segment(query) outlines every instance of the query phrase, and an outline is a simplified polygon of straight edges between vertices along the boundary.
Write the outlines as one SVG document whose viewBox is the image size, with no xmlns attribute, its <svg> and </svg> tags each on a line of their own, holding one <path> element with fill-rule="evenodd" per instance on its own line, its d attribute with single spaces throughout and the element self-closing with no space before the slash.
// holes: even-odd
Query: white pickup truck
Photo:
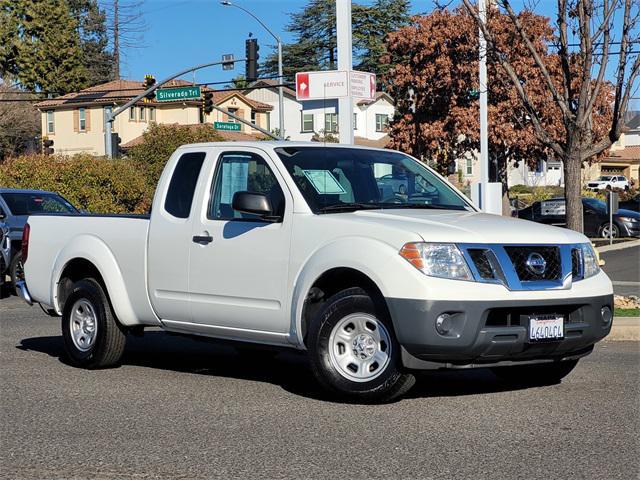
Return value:
<svg viewBox="0 0 640 480">
<path fill-rule="evenodd" d="M 558 382 L 610 331 L 612 320 L 612 284 L 600 267 L 588 238 L 573 231 L 479 212 L 465 196 L 421 162 L 396 151 L 292 142 L 192 144 L 181 147 L 170 158 L 158 184 L 150 217 L 120 216 L 31 216 L 22 238 L 26 281 L 20 284 L 21 295 L 28 303 L 38 302 L 52 315 L 61 316 L 65 349 L 72 362 L 84 368 L 99 368 L 117 364 L 123 354 L 127 332 L 142 334 L 145 327 L 159 327 L 170 332 L 307 350 L 316 379 L 336 394 L 360 401 L 387 401 L 407 391 L 415 381 L 412 372 L 421 369 L 489 367 L 505 381 L 547 383 Z"/>
</svg>

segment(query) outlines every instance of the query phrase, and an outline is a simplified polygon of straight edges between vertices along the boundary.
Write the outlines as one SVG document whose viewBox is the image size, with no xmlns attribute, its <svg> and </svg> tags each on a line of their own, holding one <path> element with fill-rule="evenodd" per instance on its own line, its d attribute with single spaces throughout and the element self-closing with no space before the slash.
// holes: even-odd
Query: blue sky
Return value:
<svg viewBox="0 0 640 480">
<path fill-rule="evenodd" d="M 147 27 L 140 48 L 127 49 L 123 52 L 122 77 L 142 80 L 145 74 L 152 74 L 161 79 L 176 71 L 198 64 L 220 60 L 223 54 L 231 53 L 241 59 L 244 55 L 244 41 L 250 32 L 259 40 L 261 59 L 265 58 L 275 42 L 256 21 L 239 9 L 220 5 L 219 0 L 146 0 L 142 8 Z M 234 0 L 238 4 L 250 10 L 256 15 L 286 42 L 292 40 L 284 29 L 289 20 L 289 13 L 301 10 L 307 2 L 303 0 Z M 220 67 L 214 67 L 198 72 L 195 78 L 198 83 L 227 81 L 244 71 L 244 64 L 237 64 L 235 71 L 223 72 Z M 412 13 L 428 12 L 432 9 L 432 0 L 412 0 Z M 540 0 L 536 12 L 552 17 L 556 1 Z M 520 4 L 525 0 L 514 0 L 514 6 Z M 362 0 L 357 3 L 371 3 L 371 0 Z M 634 107 L 640 107 L 640 102 L 636 101 Z M 192 74 L 182 78 L 193 79 Z M 120 0 L 125 4 L 130 0 Z"/>
</svg>

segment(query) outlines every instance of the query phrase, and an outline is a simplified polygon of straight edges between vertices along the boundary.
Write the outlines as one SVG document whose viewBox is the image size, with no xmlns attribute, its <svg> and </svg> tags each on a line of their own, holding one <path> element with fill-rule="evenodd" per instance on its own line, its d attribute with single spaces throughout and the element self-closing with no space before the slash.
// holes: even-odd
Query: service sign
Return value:
<svg viewBox="0 0 640 480">
<path fill-rule="evenodd" d="M 318 100 L 340 98 L 351 96 L 358 99 L 375 99 L 376 89 L 376 75 L 371 73 L 356 71 L 320 71 L 316 72 L 300 72 L 296 74 L 296 96 L 297 100 Z"/>
<path fill-rule="evenodd" d="M 347 71 L 320 71 L 318 72 L 300 72 L 296 74 L 296 96 L 297 100 L 314 100 L 346 97 L 349 93 L 349 76 Z"/>
</svg>

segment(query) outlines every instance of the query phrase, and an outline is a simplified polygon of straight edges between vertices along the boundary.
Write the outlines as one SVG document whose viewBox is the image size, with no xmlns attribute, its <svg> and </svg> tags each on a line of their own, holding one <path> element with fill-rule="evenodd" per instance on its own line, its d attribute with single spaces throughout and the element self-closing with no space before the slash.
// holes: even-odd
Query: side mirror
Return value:
<svg viewBox="0 0 640 480">
<path fill-rule="evenodd" d="M 270 217 L 273 211 L 271 203 L 266 194 L 243 191 L 239 191 L 234 194 L 232 201 L 232 208 L 240 212 L 254 214 L 264 217 Z M 272 218 L 266 218 L 264 219 L 272 220 Z"/>
</svg>

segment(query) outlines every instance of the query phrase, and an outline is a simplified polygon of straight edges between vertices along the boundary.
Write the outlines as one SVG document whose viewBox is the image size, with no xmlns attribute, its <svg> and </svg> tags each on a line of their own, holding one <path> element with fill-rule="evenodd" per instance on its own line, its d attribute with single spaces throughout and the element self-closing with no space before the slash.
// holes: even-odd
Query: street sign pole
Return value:
<svg viewBox="0 0 640 480">
<path fill-rule="evenodd" d="M 353 67 L 352 63 L 352 25 L 351 0 L 336 0 L 336 23 L 337 45 L 338 69 L 340 71 L 351 72 Z M 352 93 L 349 89 L 347 97 L 338 98 L 338 117 L 339 143 L 344 144 L 354 144 L 353 117 L 353 100 Z"/>
</svg>

